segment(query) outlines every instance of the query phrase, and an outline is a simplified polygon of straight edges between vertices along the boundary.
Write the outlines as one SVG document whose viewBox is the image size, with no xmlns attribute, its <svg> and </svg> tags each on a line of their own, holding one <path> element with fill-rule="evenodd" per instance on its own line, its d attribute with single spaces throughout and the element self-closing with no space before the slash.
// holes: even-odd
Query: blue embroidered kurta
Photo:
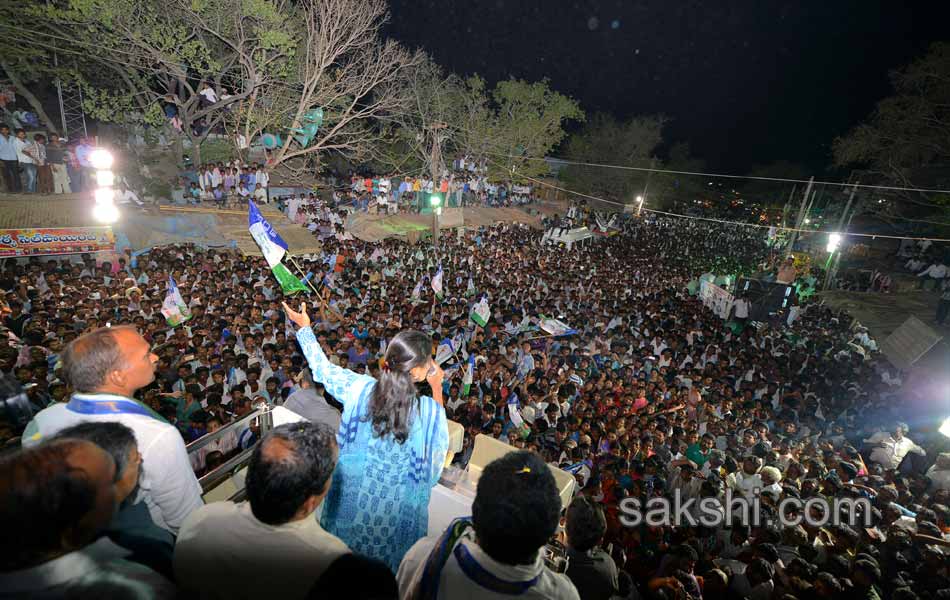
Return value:
<svg viewBox="0 0 950 600">
<path fill-rule="evenodd" d="M 324 529 L 338 536 L 354 551 L 385 562 L 396 572 L 403 556 L 417 540 L 427 535 L 428 511 L 431 489 L 439 480 L 448 448 L 448 431 L 444 408 L 428 396 L 419 397 L 412 412 L 409 436 L 403 444 L 397 443 L 391 435 L 375 437 L 371 421 L 365 420 L 375 379 L 367 375 L 361 375 L 333 364 L 328 360 L 310 328 L 301 328 L 296 336 L 312 371 L 313 379 L 320 382 L 344 407 L 337 439 L 339 446 L 339 457 L 329 493 L 324 502 L 321 523 Z"/>
</svg>

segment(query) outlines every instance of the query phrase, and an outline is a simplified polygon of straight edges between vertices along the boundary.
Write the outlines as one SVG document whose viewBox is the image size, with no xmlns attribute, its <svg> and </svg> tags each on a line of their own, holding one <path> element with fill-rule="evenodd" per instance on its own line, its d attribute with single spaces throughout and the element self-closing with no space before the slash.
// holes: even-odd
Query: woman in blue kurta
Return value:
<svg viewBox="0 0 950 600">
<path fill-rule="evenodd" d="M 431 337 L 419 331 L 402 331 L 388 344 L 378 380 L 331 364 L 316 339 L 304 306 L 299 313 L 284 305 L 288 318 L 300 327 L 296 336 L 314 376 L 343 406 L 342 420 L 338 433 L 339 457 L 321 519 L 324 529 L 338 536 L 355 552 L 384 561 L 395 573 L 403 556 L 417 540 L 427 535 L 430 490 L 439 480 L 448 448 L 448 432 L 442 397 L 442 371 L 433 360 Z M 434 397 L 417 395 L 416 384 L 425 380 L 430 384 Z"/>
</svg>

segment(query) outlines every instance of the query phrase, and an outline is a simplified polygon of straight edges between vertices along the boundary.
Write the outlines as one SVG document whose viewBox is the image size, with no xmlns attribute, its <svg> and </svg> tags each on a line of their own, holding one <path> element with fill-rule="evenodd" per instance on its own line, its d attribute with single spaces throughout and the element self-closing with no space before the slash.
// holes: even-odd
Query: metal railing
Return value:
<svg viewBox="0 0 950 600">
<path fill-rule="evenodd" d="M 206 493 L 219 485 L 248 463 L 258 443 L 273 427 L 273 420 L 269 410 L 265 407 L 256 410 L 244 417 L 196 440 L 186 446 L 187 454 L 192 455 L 208 445 L 231 433 L 235 433 L 258 422 L 260 428 L 256 443 L 250 447 L 241 451 L 217 467 L 209 471 L 198 479 L 202 492 Z M 230 500 L 243 500 L 244 490 L 240 489 Z"/>
</svg>

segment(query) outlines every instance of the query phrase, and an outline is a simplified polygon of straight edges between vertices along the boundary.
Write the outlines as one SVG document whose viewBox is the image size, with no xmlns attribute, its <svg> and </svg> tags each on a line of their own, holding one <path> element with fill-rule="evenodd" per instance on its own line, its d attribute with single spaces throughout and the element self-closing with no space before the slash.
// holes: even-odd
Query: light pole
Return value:
<svg viewBox="0 0 950 600">
<path fill-rule="evenodd" d="M 115 204 L 114 175 L 111 169 L 113 162 L 113 156 L 103 148 L 97 148 L 89 154 L 89 161 L 96 170 L 97 189 L 94 191 L 95 205 L 92 212 L 95 219 L 105 224 L 115 223 L 119 217 L 119 212 Z"/>
<path fill-rule="evenodd" d="M 440 130 L 445 128 L 446 124 L 440 122 L 434 124 L 429 127 L 432 131 L 432 143 L 430 159 L 430 167 L 433 189 L 437 191 L 430 196 L 430 205 L 432 209 L 433 219 L 432 225 L 433 239 L 433 246 L 437 246 L 439 239 L 439 216 L 441 212 L 442 198 L 437 192 L 439 189 L 442 167 Z"/>
<path fill-rule="evenodd" d="M 429 198 L 429 202 L 432 212 L 432 227 L 433 245 L 437 247 L 439 239 L 439 219 L 442 209 L 442 200 L 441 195 L 437 193 L 432 193 Z"/>
</svg>

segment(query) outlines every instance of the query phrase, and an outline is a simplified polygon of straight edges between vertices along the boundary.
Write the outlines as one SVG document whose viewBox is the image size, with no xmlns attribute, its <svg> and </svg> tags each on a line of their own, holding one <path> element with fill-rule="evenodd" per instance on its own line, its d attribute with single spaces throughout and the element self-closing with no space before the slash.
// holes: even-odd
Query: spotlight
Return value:
<svg viewBox="0 0 950 600">
<path fill-rule="evenodd" d="M 114 189 L 106 187 L 107 188 L 97 188 L 94 193 L 96 204 L 109 204 L 113 203 L 115 193 Z"/>
<path fill-rule="evenodd" d="M 838 247 L 841 241 L 842 236 L 838 233 L 830 233 L 828 239 L 827 246 L 826 248 L 829 253 L 833 253 Z"/>
<path fill-rule="evenodd" d="M 89 161 L 93 167 L 98 170 L 105 170 L 110 169 L 113 163 L 113 157 L 110 152 L 102 148 L 97 148 L 91 152 L 89 156 Z"/>
<path fill-rule="evenodd" d="M 942 434 L 947 437 L 950 437 L 950 416 L 946 419 L 945 419 L 938 430 Z"/>
<path fill-rule="evenodd" d="M 110 170 L 97 170 L 96 173 L 97 185 L 100 187 L 109 187 L 113 186 L 114 182 L 114 173 Z"/>
<path fill-rule="evenodd" d="M 97 203 L 93 210 L 93 215 L 96 220 L 102 223 L 107 224 L 115 223 L 119 217 L 119 211 L 115 204 L 109 203 Z"/>
</svg>

